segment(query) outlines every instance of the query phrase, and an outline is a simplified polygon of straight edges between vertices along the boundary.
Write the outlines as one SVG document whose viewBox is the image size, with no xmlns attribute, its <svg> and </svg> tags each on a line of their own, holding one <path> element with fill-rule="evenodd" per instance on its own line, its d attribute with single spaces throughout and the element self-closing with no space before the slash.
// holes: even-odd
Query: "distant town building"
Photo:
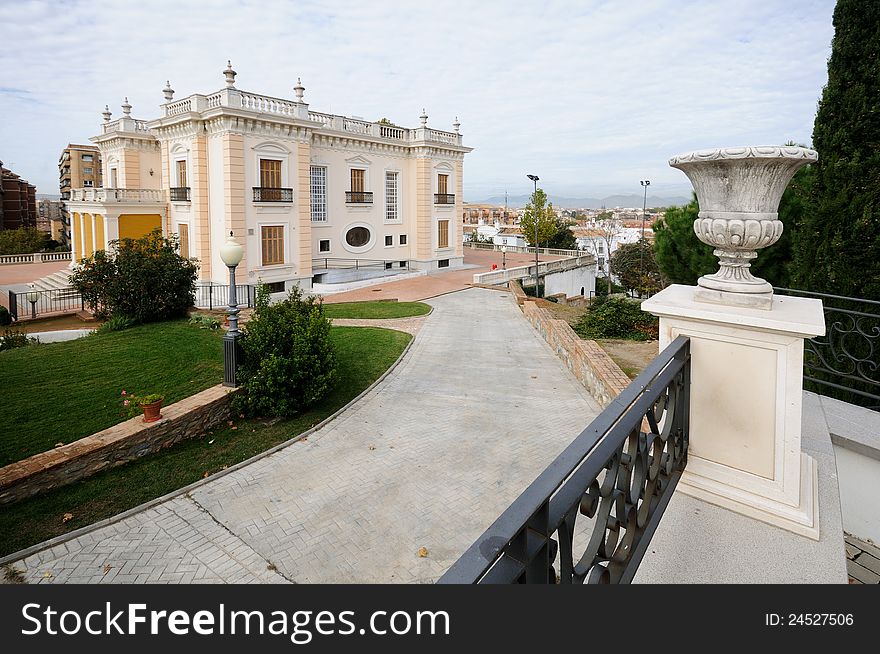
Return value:
<svg viewBox="0 0 880 654">
<path fill-rule="evenodd" d="M 69 225 L 65 225 L 63 218 L 63 202 L 59 200 L 39 199 L 37 203 L 38 220 L 37 221 L 37 228 L 50 234 L 52 239 L 64 245 L 69 244 Z"/>
<path fill-rule="evenodd" d="M 36 228 L 37 224 L 36 188 L 18 175 L 3 166 L 0 161 L 0 229 Z"/>
<path fill-rule="evenodd" d="M 464 155 L 472 149 L 463 145 L 457 120 L 450 132 L 429 128 L 424 110 L 418 127 L 412 128 L 313 111 L 303 99 L 304 87 L 297 79 L 292 100 L 241 91 L 235 85 L 236 72 L 229 65 L 224 72 L 226 87 L 208 94 L 194 93 L 175 101 L 170 84 L 164 89 L 160 117 L 150 121 L 135 119 L 126 99 L 122 117 L 111 121 L 111 112 L 105 108 L 101 134 L 91 139 L 100 151 L 105 170 L 105 188 L 72 188 L 67 204 L 72 217 L 73 261 L 105 248 L 115 239 L 140 236 L 160 227 L 165 235 L 177 234 L 183 255 L 199 259 L 200 279 L 228 284 L 228 271 L 219 254 L 231 231 L 246 252 L 238 271 L 244 283 L 266 282 L 274 293 L 285 291 L 296 285 L 311 289 L 313 267 L 333 258 L 384 261 L 386 267 L 433 269 L 462 264 L 463 259 L 461 215 Z"/>
</svg>

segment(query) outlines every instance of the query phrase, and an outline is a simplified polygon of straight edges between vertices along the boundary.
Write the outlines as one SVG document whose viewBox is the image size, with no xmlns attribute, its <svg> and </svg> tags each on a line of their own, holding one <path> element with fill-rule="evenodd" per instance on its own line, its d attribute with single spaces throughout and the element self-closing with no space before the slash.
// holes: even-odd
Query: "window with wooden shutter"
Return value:
<svg viewBox="0 0 880 654">
<path fill-rule="evenodd" d="M 281 160 L 265 159 L 260 159 L 260 199 L 263 201 L 281 201 L 281 167 L 282 163 Z"/>
<path fill-rule="evenodd" d="M 283 226 L 261 226 L 261 240 L 262 266 L 284 264 L 284 257 L 283 240 L 284 230 Z"/>
<path fill-rule="evenodd" d="M 437 194 L 444 195 L 448 194 L 448 175 L 444 174 L 438 174 L 438 189 Z"/>
<path fill-rule="evenodd" d="M 187 178 L 187 169 L 185 160 L 179 160 L 176 162 L 177 170 L 177 187 L 188 187 Z"/>
<path fill-rule="evenodd" d="M 179 255 L 185 258 L 189 258 L 189 245 L 188 224 L 179 224 L 178 228 L 179 242 Z"/>
<path fill-rule="evenodd" d="M 351 169 L 351 186 L 350 191 L 359 193 L 363 193 L 365 189 L 365 170 L 361 169 Z"/>
<path fill-rule="evenodd" d="M 438 248 L 445 248 L 449 247 L 449 220 L 439 220 L 438 223 Z"/>
</svg>

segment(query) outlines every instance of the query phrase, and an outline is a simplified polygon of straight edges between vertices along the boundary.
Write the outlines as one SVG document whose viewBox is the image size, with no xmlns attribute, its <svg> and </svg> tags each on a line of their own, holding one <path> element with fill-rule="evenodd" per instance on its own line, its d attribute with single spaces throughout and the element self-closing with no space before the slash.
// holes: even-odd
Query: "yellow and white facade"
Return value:
<svg viewBox="0 0 880 654">
<path fill-rule="evenodd" d="M 245 283 L 267 282 L 278 292 L 295 284 L 310 289 L 313 269 L 344 259 L 394 262 L 391 266 L 430 270 L 461 264 L 463 256 L 461 223 L 463 158 L 472 149 L 464 146 L 457 121 L 452 132 L 430 129 L 424 112 L 416 129 L 311 111 L 303 99 L 304 87 L 297 81 L 294 99 L 281 99 L 241 91 L 235 87 L 235 73 L 229 65 L 225 71 L 226 86 L 217 92 L 174 100 L 171 87 L 166 85 L 161 117 L 150 122 L 133 119 L 126 99 L 122 118 L 112 122 L 105 108 L 102 134 L 91 139 L 100 149 L 104 163 L 104 189 L 74 189 L 67 207 L 71 213 L 74 262 L 108 246 L 113 239 L 139 236 L 155 228 L 179 236 L 183 254 L 200 260 L 200 280 L 226 284 L 228 273 L 218 254 L 230 231 L 245 248 L 245 257 L 238 269 Z"/>
</svg>

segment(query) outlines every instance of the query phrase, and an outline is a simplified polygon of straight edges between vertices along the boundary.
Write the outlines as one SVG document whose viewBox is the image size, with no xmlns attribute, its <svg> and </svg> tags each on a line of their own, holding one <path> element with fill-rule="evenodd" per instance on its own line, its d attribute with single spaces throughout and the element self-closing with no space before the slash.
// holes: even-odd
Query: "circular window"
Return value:
<svg viewBox="0 0 880 654">
<path fill-rule="evenodd" d="M 350 229 L 346 234 L 345 239 L 347 244 L 352 247 L 359 248 L 367 245 L 370 241 L 370 230 L 362 226 L 357 226 Z"/>
</svg>

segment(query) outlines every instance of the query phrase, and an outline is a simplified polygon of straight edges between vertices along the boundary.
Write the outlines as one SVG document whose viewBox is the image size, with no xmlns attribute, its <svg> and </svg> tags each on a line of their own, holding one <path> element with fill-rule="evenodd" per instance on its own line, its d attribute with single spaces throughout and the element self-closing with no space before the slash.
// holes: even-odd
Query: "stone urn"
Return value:
<svg viewBox="0 0 880 654">
<path fill-rule="evenodd" d="M 693 184 L 700 206 L 698 218 L 694 223 L 694 230 L 700 241 L 715 247 L 714 253 L 720 260 L 719 272 L 699 278 L 694 300 L 764 309 L 772 308 L 772 284 L 751 274 L 750 265 L 760 249 L 770 246 L 780 238 L 784 227 L 776 214 L 783 192 L 798 169 L 819 159 L 816 151 L 796 146 L 753 146 L 694 151 L 671 158 L 668 164 L 683 171 Z"/>
</svg>

